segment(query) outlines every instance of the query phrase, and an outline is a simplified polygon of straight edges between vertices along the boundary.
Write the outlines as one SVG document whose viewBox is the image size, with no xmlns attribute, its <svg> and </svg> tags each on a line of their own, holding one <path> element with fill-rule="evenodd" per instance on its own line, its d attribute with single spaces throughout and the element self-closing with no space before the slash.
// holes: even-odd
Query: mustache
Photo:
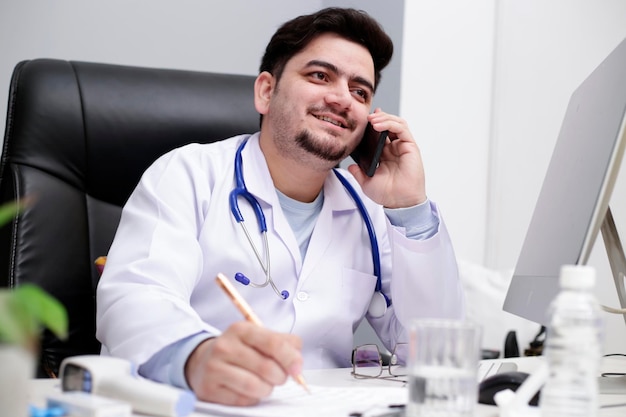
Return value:
<svg viewBox="0 0 626 417">
<path fill-rule="evenodd" d="M 352 131 L 356 128 L 357 124 L 356 120 L 352 118 L 349 118 L 347 112 L 340 112 L 333 108 L 326 106 L 312 106 L 308 108 L 309 112 L 314 114 L 319 113 L 330 113 L 341 118 L 345 121 L 346 127 Z"/>
</svg>

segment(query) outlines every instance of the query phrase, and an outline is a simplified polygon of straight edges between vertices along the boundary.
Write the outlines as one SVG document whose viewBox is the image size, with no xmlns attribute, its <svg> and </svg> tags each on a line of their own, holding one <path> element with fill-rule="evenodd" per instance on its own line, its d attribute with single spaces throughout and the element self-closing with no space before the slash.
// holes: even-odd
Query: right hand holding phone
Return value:
<svg viewBox="0 0 626 417">
<path fill-rule="evenodd" d="M 387 130 L 389 139 L 384 146 L 375 175 L 368 177 L 356 164 L 350 165 L 348 169 L 359 183 L 367 196 L 371 199 L 387 208 L 401 208 L 414 206 L 423 203 L 426 199 L 424 171 L 420 151 L 409 129 L 407 122 L 398 116 L 387 113 L 378 108 L 368 116 L 368 120 L 376 131 L 381 132 Z"/>
</svg>

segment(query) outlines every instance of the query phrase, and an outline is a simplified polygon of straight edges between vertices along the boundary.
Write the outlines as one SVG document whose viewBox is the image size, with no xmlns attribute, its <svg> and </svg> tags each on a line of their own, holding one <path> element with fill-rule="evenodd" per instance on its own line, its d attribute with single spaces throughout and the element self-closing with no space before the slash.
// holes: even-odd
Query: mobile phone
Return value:
<svg viewBox="0 0 626 417">
<path fill-rule="evenodd" d="M 373 176 L 378 166 L 380 157 L 389 131 L 377 132 L 368 121 L 364 135 L 360 142 L 350 156 L 370 178 Z"/>
</svg>

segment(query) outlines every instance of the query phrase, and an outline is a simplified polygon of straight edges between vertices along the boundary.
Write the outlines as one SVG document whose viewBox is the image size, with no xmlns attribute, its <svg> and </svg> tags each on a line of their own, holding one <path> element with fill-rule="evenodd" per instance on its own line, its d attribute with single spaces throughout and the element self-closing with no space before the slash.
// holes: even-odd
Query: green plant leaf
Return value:
<svg viewBox="0 0 626 417">
<path fill-rule="evenodd" d="M 28 348 L 33 348 L 37 342 L 42 327 L 46 327 L 62 340 L 67 338 L 68 321 L 66 309 L 61 303 L 38 286 L 31 284 L 23 284 L 14 289 L 5 288 L 0 290 L 0 343 L 19 344 Z M 16 215 L 33 202 L 34 198 L 27 196 L 18 201 L 6 203 L 0 206 L 0 225 L 10 222 Z"/>
<path fill-rule="evenodd" d="M 16 288 L 16 298 L 28 311 L 31 317 L 54 333 L 59 338 L 64 340 L 67 336 L 68 320 L 66 311 L 64 307 L 61 303 L 38 286 L 31 284 L 23 284 Z"/>
<path fill-rule="evenodd" d="M 36 196 L 28 195 L 30 196 L 25 196 L 20 199 L 0 205 L 0 226 L 13 220 L 17 214 L 22 212 L 25 208 L 33 204 L 36 200 Z"/>
<path fill-rule="evenodd" d="M 38 337 L 42 326 L 47 328 L 55 334 L 58 338 L 63 339 L 67 338 L 68 320 L 66 310 L 60 302 L 36 285 L 30 284 L 23 284 L 12 290 L 8 290 L 0 294 L 0 313 L 2 317 L 0 321 L 0 337 L 8 342 L 26 345 L 30 343 Z"/>
<path fill-rule="evenodd" d="M 10 202 L 4 204 L 0 206 L 0 225 L 3 225 L 13 219 L 21 208 L 20 204 L 16 202 Z"/>
<path fill-rule="evenodd" d="M 12 292 L 8 289 L 0 292 L 0 342 L 24 345 L 28 342 L 28 338 L 25 329 L 22 329 L 21 322 L 18 318 L 20 315 L 19 311 L 16 311 L 14 304 L 12 301 Z"/>
</svg>

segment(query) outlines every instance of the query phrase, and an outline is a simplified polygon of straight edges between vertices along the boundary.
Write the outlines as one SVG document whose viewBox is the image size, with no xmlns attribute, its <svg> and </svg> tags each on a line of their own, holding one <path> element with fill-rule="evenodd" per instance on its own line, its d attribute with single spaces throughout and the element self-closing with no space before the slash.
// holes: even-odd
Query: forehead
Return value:
<svg viewBox="0 0 626 417">
<path fill-rule="evenodd" d="M 312 40 L 306 47 L 291 58 L 287 64 L 296 70 L 303 68 L 312 60 L 324 61 L 334 65 L 343 73 L 351 78 L 356 77 L 360 77 L 369 80 L 372 85 L 374 85 L 374 66 L 372 57 L 367 48 L 359 44 L 332 33 L 327 33 L 319 36 Z"/>
</svg>

